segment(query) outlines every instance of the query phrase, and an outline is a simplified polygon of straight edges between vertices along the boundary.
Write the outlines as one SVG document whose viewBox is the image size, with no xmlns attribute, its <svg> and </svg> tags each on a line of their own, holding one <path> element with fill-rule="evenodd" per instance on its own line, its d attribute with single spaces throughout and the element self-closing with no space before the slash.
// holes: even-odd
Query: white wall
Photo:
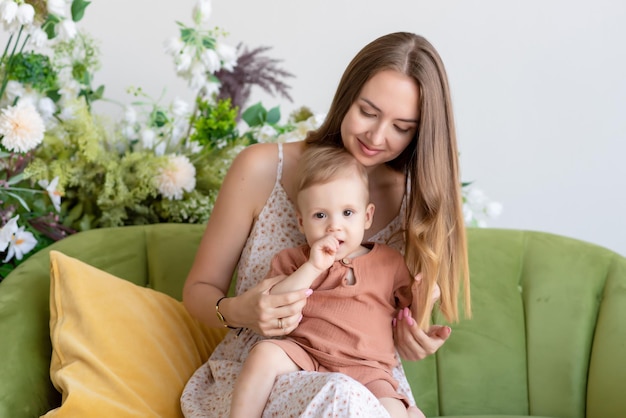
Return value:
<svg viewBox="0 0 626 418">
<path fill-rule="evenodd" d="M 280 104 L 284 115 L 297 106 L 307 105 L 317 112 L 325 113 L 343 68 L 361 46 L 383 33 L 401 30 L 412 31 L 426 36 L 439 50 L 446 63 L 452 87 L 460 143 L 463 179 L 476 181 L 476 186 L 504 205 L 504 213 L 489 226 L 549 231 L 593 242 L 626 255 L 626 163 L 626 2 L 619 0 L 385 0 L 320 0 L 307 2 L 294 0 L 214 0 L 212 23 L 230 32 L 232 46 L 242 41 L 250 47 L 271 46 L 270 56 L 284 60 L 284 68 L 297 76 L 291 81 L 294 104 L 257 93 L 252 101 L 262 100 L 267 107 Z M 162 42 L 177 32 L 176 20 L 189 23 L 194 0 L 167 1 L 163 0 L 96 0 L 90 5 L 82 25 L 100 41 L 104 65 L 95 82 L 106 84 L 108 96 L 121 101 L 129 101 L 123 90 L 130 85 L 138 85 L 156 97 L 164 87 L 168 87 L 167 97 L 191 98 L 183 82 L 175 77 L 172 62 L 162 51 Z"/>
</svg>

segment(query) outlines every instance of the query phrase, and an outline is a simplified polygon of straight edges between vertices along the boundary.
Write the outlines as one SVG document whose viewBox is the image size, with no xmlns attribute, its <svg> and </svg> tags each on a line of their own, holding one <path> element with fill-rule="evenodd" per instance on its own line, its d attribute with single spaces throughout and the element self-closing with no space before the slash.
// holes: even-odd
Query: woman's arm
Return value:
<svg viewBox="0 0 626 418">
<path fill-rule="evenodd" d="M 270 194 L 276 180 L 277 154 L 276 144 L 259 144 L 245 148 L 235 159 L 225 178 L 183 289 L 183 299 L 185 306 L 192 315 L 207 325 L 215 327 L 223 326 L 216 315 L 215 305 L 218 299 L 226 295 L 236 266 L 253 224 Z M 280 278 L 272 278 L 261 282 L 244 294 L 221 301 L 219 309 L 231 327 L 247 327 L 264 336 L 282 335 L 284 331 L 276 328 L 277 318 L 283 318 L 283 324 L 296 326 L 306 299 L 305 290 L 278 295 L 269 295 L 269 289 Z"/>
</svg>

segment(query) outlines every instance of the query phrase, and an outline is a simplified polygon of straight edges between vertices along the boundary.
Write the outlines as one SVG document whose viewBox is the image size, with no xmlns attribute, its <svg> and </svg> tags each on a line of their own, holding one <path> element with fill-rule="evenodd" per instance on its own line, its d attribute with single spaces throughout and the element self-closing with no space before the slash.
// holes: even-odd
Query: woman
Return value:
<svg viewBox="0 0 626 418">
<path fill-rule="evenodd" d="M 427 327 L 433 298 L 419 295 L 430 295 L 440 288 L 440 308 L 448 320 L 458 320 L 458 296 L 461 280 L 464 289 L 466 314 L 469 314 L 469 282 L 455 132 L 447 79 L 441 59 L 430 43 L 420 36 L 408 33 L 395 33 L 378 38 L 363 48 L 351 62 L 343 75 L 324 124 L 302 142 L 283 144 L 260 144 L 249 147 L 237 156 L 224 181 L 184 289 L 184 303 L 191 314 L 207 325 L 242 328 L 243 332 L 232 330 L 205 364 L 191 378 L 182 396 L 182 407 L 186 417 L 227 416 L 233 383 L 251 346 L 261 338 L 285 335 L 297 327 L 307 295 L 305 290 L 276 295 L 269 295 L 272 286 L 280 277 L 261 280 L 267 271 L 271 257 L 284 248 L 304 244 L 305 238 L 299 231 L 293 202 L 296 190 L 294 174 L 304 147 L 327 143 L 345 147 L 369 172 L 371 200 L 377 208 L 374 222 L 364 236 L 364 241 L 385 242 L 403 250 L 408 267 L 421 284 L 421 290 L 413 289 L 421 315 L 416 321 L 405 311 L 399 313 L 395 326 L 396 347 L 403 359 L 417 360 L 435 352 L 451 333 L 448 327 Z M 364 387 L 340 374 L 314 374 L 299 372 L 282 376 L 277 380 L 265 410 L 265 414 L 278 413 L 282 416 L 319 416 L 326 412 L 348 416 L 361 411 L 362 416 L 385 416 L 385 409 Z M 400 383 L 399 391 L 414 403 L 403 369 L 397 366 L 393 374 Z M 225 298 L 236 266 L 238 277 L 235 297 Z"/>
</svg>

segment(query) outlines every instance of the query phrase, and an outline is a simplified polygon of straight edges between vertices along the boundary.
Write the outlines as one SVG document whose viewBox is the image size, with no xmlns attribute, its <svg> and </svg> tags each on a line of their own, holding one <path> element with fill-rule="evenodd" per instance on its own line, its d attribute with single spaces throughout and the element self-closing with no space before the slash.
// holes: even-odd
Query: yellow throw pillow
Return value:
<svg viewBox="0 0 626 418">
<path fill-rule="evenodd" d="M 204 327 L 187 313 L 182 303 L 163 293 L 138 286 L 56 251 L 50 251 L 51 264 L 50 325 L 53 351 L 50 370 L 52 383 L 62 393 L 62 406 L 47 413 L 44 417 L 182 417 L 179 399 L 185 384 L 195 370 L 207 360 L 214 347 L 224 336 L 224 330 Z"/>
</svg>

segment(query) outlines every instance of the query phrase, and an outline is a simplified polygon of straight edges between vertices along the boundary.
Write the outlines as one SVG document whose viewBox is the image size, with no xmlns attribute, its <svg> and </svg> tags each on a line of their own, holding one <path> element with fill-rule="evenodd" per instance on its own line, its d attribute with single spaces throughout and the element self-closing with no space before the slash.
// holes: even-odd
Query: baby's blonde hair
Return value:
<svg viewBox="0 0 626 418">
<path fill-rule="evenodd" d="M 369 202 L 368 174 L 366 170 L 346 149 L 333 146 L 307 146 L 299 162 L 296 174 L 296 182 L 298 195 L 303 190 L 312 186 L 327 183 L 341 177 L 346 177 L 356 175 L 361 179 L 365 190 L 367 203 Z"/>
</svg>

